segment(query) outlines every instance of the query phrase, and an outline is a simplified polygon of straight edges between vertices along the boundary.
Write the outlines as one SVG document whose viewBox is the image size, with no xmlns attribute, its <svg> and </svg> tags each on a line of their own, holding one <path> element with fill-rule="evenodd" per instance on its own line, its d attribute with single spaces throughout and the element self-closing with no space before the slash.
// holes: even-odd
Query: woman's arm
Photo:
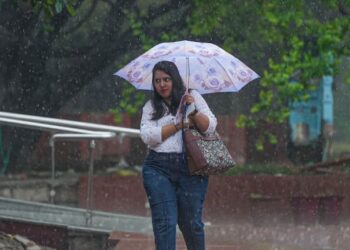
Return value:
<svg viewBox="0 0 350 250">
<path fill-rule="evenodd" d="M 162 141 L 166 140 L 166 139 L 175 134 L 181 129 L 181 125 L 179 124 L 175 125 L 177 124 L 168 124 L 163 126 L 161 131 Z"/>
<path fill-rule="evenodd" d="M 157 122 L 153 120 L 152 119 L 153 109 L 151 101 L 148 101 L 144 106 L 143 108 L 141 121 L 140 130 L 140 135 L 143 142 L 148 145 L 156 145 L 161 143 L 162 141 L 162 137 L 161 132 L 162 128 L 157 126 Z"/>
<path fill-rule="evenodd" d="M 176 125 L 174 124 L 169 124 L 161 126 L 157 124 L 157 121 L 152 120 L 152 115 L 154 111 L 151 102 L 147 102 L 149 103 L 146 103 L 143 109 L 140 128 L 141 138 L 145 144 L 150 145 L 156 145 L 161 143 L 171 136 L 177 133 L 182 128 L 181 124 Z"/>
<path fill-rule="evenodd" d="M 208 116 L 202 113 L 197 111 L 195 114 L 191 115 L 190 114 L 190 119 L 195 125 L 199 131 L 204 133 L 205 132 L 208 130 L 210 121 L 209 120 Z"/>
<path fill-rule="evenodd" d="M 191 94 L 190 96 L 186 96 L 186 99 L 187 103 L 192 103 L 194 102 L 196 107 L 196 111 L 189 116 L 191 121 L 192 121 L 199 130 L 204 133 L 211 133 L 215 131 L 217 124 L 217 120 L 204 99 L 197 91 L 193 90 L 191 90 Z"/>
</svg>

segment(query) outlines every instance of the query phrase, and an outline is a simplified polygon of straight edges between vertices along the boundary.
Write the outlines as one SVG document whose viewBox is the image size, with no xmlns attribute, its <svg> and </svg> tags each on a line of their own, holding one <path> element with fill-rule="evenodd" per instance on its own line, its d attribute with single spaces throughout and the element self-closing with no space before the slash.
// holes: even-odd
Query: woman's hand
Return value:
<svg viewBox="0 0 350 250">
<path fill-rule="evenodd" d="M 196 127 L 199 131 L 204 132 L 208 129 L 209 125 L 209 120 L 208 116 L 202 113 L 198 110 L 196 109 L 194 97 L 192 95 L 186 94 L 188 95 L 184 95 L 181 103 L 180 106 L 181 110 L 183 108 L 184 104 L 191 105 L 187 107 L 185 121 L 188 123 L 188 126 Z M 185 127 L 186 126 L 187 124 L 184 124 Z"/>
<path fill-rule="evenodd" d="M 184 104 L 187 105 L 186 114 L 186 118 L 190 118 L 192 116 L 197 113 L 197 112 L 194 99 L 191 95 L 186 95 L 184 98 Z"/>
<path fill-rule="evenodd" d="M 194 103 L 194 98 L 190 95 L 185 95 L 184 98 L 184 103 L 188 105 L 191 105 L 189 104 Z"/>
</svg>

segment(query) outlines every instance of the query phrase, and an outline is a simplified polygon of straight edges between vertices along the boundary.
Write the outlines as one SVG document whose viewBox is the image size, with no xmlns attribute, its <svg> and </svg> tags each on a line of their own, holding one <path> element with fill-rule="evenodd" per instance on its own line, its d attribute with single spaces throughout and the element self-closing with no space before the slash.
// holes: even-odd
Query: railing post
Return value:
<svg viewBox="0 0 350 250">
<path fill-rule="evenodd" d="M 49 144 L 51 148 L 51 187 L 49 195 L 50 197 L 50 203 L 54 204 L 55 196 L 56 195 L 55 188 L 55 141 L 51 135 L 51 137 L 49 143 Z"/>
<path fill-rule="evenodd" d="M 119 148 L 121 148 L 120 153 L 120 158 L 117 166 L 120 167 L 129 167 L 129 165 L 126 160 L 124 156 L 123 151 L 124 146 L 123 145 L 125 134 L 126 133 L 120 133 L 118 137 L 119 144 Z"/>
<path fill-rule="evenodd" d="M 92 221 L 92 215 L 93 187 L 93 181 L 94 161 L 94 150 L 96 145 L 95 140 L 91 140 L 90 143 L 90 157 L 88 177 L 88 183 L 87 198 L 86 202 L 87 206 L 86 217 L 86 225 L 91 225 Z"/>
</svg>

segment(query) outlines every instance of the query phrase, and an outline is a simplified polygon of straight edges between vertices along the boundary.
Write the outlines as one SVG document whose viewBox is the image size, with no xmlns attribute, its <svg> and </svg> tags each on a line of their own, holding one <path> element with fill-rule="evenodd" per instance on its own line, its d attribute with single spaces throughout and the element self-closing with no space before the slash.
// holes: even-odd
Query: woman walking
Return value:
<svg viewBox="0 0 350 250">
<path fill-rule="evenodd" d="M 189 175 L 182 139 L 182 123 L 176 123 L 176 114 L 180 106 L 181 99 L 185 92 L 185 87 L 175 64 L 169 61 L 160 61 L 154 67 L 152 73 L 153 97 L 144 105 L 140 128 L 142 140 L 148 145 L 149 153 L 144 162 L 143 171 L 143 181 L 150 205 L 152 214 L 152 222 L 157 250 L 176 250 L 176 225 L 178 225 L 184 237 L 188 250 L 205 250 L 205 242 L 204 225 L 202 221 L 202 209 L 208 185 L 208 176 Z M 184 103 L 189 104 L 194 103 L 196 108 L 190 115 L 189 124 L 195 127 L 203 133 L 212 133 L 216 130 L 217 121 L 204 99 L 197 91 L 191 90 L 190 94 L 184 97 Z"/>
</svg>

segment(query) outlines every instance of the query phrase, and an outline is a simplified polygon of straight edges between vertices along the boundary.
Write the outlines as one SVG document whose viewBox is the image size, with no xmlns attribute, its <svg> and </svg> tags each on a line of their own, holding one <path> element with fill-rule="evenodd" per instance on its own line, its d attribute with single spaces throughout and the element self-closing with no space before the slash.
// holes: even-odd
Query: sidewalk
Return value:
<svg viewBox="0 0 350 250">
<path fill-rule="evenodd" d="M 130 233 L 112 232 L 109 238 L 109 243 L 112 245 L 117 244 L 111 249 L 116 250 L 154 250 L 155 248 L 154 243 L 154 239 L 152 235 Z M 252 250 L 252 248 L 245 247 L 241 244 L 226 243 L 222 244 L 213 242 L 207 242 L 206 249 L 209 250 Z M 182 235 L 178 235 L 176 245 L 176 250 L 187 250 L 184 240 L 183 241 Z"/>
<path fill-rule="evenodd" d="M 260 250 L 262 249 L 267 250 L 276 249 L 280 250 L 284 249 L 307 250 L 329 250 L 348 250 L 350 245 L 350 225 L 312 225 L 302 225 L 284 224 L 272 226 L 256 226 L 246 223 L 248 224 L 237 224 L 215 225 L 206 227 L 207 242 L 218 242 L 230 244 L 237 242 L 243 243 L 244 247 L 249 247 L 244 249 Z"/>
<path fill-rule="evenodd" d="M 206 227 L 206 249 L 209 250 L 274 250 L 322 250 L 326 249 L 339 250 L 348 250 L 350 245 L 350 226 L 303 226 L 285 225 L 266 227 L 258 227 L 247 224 L 232 225 L 214 225 Z M 118 243 L 112 250 L 154 250 L 154 240 L 152 235 L 129 233 L 114 232 L 110 235 L 109 242 Z M 177 238 L 177 250 L 187 250 L 181 234 L 180 233 Z"/>
</svg>

